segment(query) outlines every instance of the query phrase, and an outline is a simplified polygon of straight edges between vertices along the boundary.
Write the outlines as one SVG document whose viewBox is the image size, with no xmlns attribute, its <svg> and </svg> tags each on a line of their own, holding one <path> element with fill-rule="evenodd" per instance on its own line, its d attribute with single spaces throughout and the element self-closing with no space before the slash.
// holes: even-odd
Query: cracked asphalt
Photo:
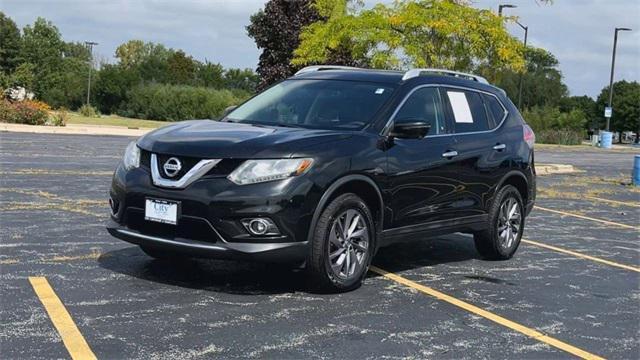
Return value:
<svg viewBox="0 0 640 360">
<path fill-rule="evenodd" d="M 171 262 L 152 260 L 134 246 L 110 237 L 104 227 L 108 214 L 107 198 L 110 176 L 130 138 L 123 137 L 0 133 L 0 359 L 69 358 L 69 353 L 28 277 L 45 276 L 94 354 L 100 359 L 235 358 L 307 359 L 312 358 L 351 359 L 441 358 L 456 359 L 494 358 L 549 359 L 574 357 L 561 349 L 372 272 L 360 289 L 344 294 L 319 294 L 308 291 L 302 274 L 288 268 L 264 264 L 206 260 Z M 629 152 L 539 147 L 536 152 L 536 162 L 574 164 L 582 173 L 538 177 L 539 207 L 566 213 L 562 214 L 535 209 L 527 220 L 524 242 L 513 260 L 491 263 L 480 259 L 469 236 L 457 234 L 383 248 L 374 261 L 375 266 L 473 305 L 598 356 L 621 359 L 640 358 L 640 187 L 628 186 L 634 153 Z M 538 246 L 538 242 L 632 268 L 627 269 Z M 577 217 L 573 214 L 608 221 L 614 225 Z"/>
</svg>

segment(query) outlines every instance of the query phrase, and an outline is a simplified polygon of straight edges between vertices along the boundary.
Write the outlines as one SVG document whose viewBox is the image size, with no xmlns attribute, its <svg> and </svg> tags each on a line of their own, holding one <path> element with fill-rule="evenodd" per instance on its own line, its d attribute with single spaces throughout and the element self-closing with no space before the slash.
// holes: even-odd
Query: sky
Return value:
<svg viewBox="0 0 640 360">
<path fill-rule="evenodd" d="M 161 43 L 175 49 L 182 49 L 197 59 L 220 63 L 226 67 L 255 68 L 260 52 L 245 32 L 250 16 L 264 6 L 264 0 L 30 0 L 0 0 L 0 10 L 12 18 L 19 27 L 33 23 L 39 15 L 51 21 L 59 28 L 65 41 L 94 41 L 100 44 L 94 48 L 98 58 L 112 62 L 116 47 L 132 38 Z M 619 33 L 615 80 L 640 81 L 640 0 L 554 0 L 552 5 L 544 5 L 535 0 L 472 0 L 475 7 L 497 9 L 499 3 L 515 4 L 517 8 L 504 10 L 505 14 L 520 16 L 520 22 L 529 27 L 529 44 L 549 50 L 559 59 L 561 71 L 572 95 L 587 95 L 596 97 L 609 80 L 614 27 L 630 27 L 636 31 Z M 523 30 L 516 26 L 509 26 L 509 32 L 522 39 Z M 366 0 L 366 6 L 371 6 L 376 1 Z"/>
</svg>

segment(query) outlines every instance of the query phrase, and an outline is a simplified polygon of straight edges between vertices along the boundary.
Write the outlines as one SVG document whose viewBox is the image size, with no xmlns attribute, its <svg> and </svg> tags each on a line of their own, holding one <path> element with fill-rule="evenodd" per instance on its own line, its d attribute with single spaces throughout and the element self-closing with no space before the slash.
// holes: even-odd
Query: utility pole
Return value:
<svg viewBox="0 0 640 360">
<path fill-rule="evenodd" d="M 608 132 L 610 128 L 610 120 L 612 113 L 613 86 L 614 72 L 616 51 L 617 41 L 619 31 L 630 31 L 633 29 L 627 28 L 615 28 L 614 37 L 613 49 L 612 56 L 612 61 L 610 77 L 609 94 L 608 105 L 608 109 L 605 109 L 606 125 L 606 131 Z"/>
<path fill-rule="evenodd" d="M 90 96 L 91 78 L 93 65 L 93 61 L 92 50 L 94 45 L 98 45 L 98 43 L 96 42 L 85 41 L 84 43 L 85 45 L 88 49 L 90 53 L 89 66 L 90 64 L 89 71 L 88 79 L 87 94 L 86 105 L 90 107 Z"/>
</svg>

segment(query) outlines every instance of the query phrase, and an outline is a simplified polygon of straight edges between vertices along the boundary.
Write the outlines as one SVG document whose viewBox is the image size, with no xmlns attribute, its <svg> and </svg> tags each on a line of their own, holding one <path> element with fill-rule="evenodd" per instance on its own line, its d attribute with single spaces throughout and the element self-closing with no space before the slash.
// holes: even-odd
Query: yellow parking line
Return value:
<svg viewBox="0 0 640 360">
<path fill-rule="evenodd" d="M 583 219 L 597 222 L 612 226 L 614 226 L 636 230 L 640 230 L 640 227 L 633 226 L 625 224 L 599 219 L 568 212 L 562 211 L 541 207 L 536 205 L 535 208 L 541 210 L 559 214 Z"/>
<path fill-rule="evenodd" d="M 587 255 L 557 247 L 525 239 L 522 239 L 521 241 L 528 244 L 544 248 L 558 252 L 566 254 L 580 258 L 589 260 L 597 262 L 611 266 L 637 272 L 640 272 L 640 267 L 626 265 L 592 256 Z"/>
<path fill-rule="evenodd" d="M 36 294 L 45 308 L 54 326 L 57 330 L 62 339 L 64 344 L 72 359 L 97 359 L 75 324 L 73 320 L 45 277 L 29 277 L 29 280 Z"/>
<path fill-rule="evenodd" d="M 627 202 L 615 200 L 608 199 L 591 196 L 586 196 L 586 198 L 601 201 L 627 206 L 636 207 L 640 207 L 640 203 Z"/>
<path fill-rule="evenodd" d="M 554 347 L 584 359 L 603 359 L 603 358 L 583 350 L 546 335 L 536 330 L 517 323 L 495 314 L 463 301 L 433 289 L 371 265 L 370 270 L 391 280 L 409 287 L 463 309 L 474 314 L 485 318 L 513 330 Z"/>
</svg>

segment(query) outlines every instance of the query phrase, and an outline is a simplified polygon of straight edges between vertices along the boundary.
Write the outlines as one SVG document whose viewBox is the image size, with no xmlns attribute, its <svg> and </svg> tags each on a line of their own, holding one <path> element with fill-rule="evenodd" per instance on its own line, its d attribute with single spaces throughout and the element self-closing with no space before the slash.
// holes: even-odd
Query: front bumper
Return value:
<svg viewBox="0 0 640 360">
<path fill-rule="evenodd" d="M 308 249 L 308 242 L 278 243 L 229 243 L 222 241 L 214 243 L 182 238 L 166 238 L 159 236 L 147 235 L 118 224 L 110 219 L 107 229 L 111 235 L 133 244 L 170 251 L 188 256 L 221 259 L 244 260 L 284 263 L 293 263 L 305 260 Z"/>
<path fill-rule="evenodd" d="M 303 177 L 244 186 L 235 185 L 223 176 L 205 176 L 183 189 L 167 189 L 153 185 L 149 171 L 142 167 L 127 171 L 119 165 L 114 174 L 110 194 L 112 206 L 111 220 L 107 226 L 108 231 L 117 238 L 139 245 L 165 249 L 193 256 L 224 259 L 239 259 L 274 262 L 296 262 L 305 260 L 308 253 L 307 240 L 310 222 L 321 192 L 309 179 Z M 145 201 L 148 197 L 180 202 L 178 225 L 162 224 L 144 220 Z M 268 216 L 277 226 L 281 235 L 265 236 L 251 236 L 241 223 L 242 219 Z"/>
</svg>

